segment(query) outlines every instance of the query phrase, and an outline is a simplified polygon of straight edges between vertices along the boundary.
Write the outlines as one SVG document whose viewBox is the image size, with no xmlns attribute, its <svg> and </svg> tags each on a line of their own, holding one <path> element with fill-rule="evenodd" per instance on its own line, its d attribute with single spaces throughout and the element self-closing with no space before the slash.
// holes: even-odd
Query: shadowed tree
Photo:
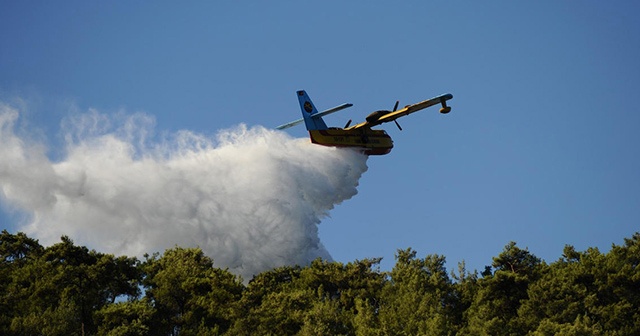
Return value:
<svg viewBox="0 0 640 336">
<path fill-rule="evenodd" d="M 635 234 L 621 245 L 613 245 L 608 253 L 602 253 L 595 247 L 582 252 L 566 245 L 561 259 L 548 265 L 525 249 L 509 242 L 479 279 L 477 272 L 468 273 L 461 263 L 457 274 L 447 275 L 444 256 L 434 255 L 418 258 L 412 249 L 398 250 L 396 263 L 390 272 L 381 272 L 377 267 L 381 259 L 362 260 L 345 264 L 316 260 L 306 267 L 282 267 L 256 275 L 245 288 L 239 278 L 224 270 L 215 268 L 213 261 L 197 248 L 175 248 L 147 257 L 142 264 L 136 258 L 116 257 L 77 246 L 67 237 L 46 249 L 22 233 L 13 235 L 4 230 L 0 237 L 0 335 L 372 335 L 640 335 L 640 233 Z M 141 284 L 146 294 L 140 298 Z"/>
<path fill-rule="evenodd" d="M 138 286 L 140 278 L 136 258 L 118 257 L 90 251 L 85 247 L 74 245 L 72 240 L 63 235 L 60 242 L 35 254 L 33 258 L 18 258 L 23 261 L 15 261 L 22 266 L 12 271 L 7 288 L 7 296 L 16 300 L 12 307 L 12 314 L 9 334 L 25 334 L 70 335 L 92 334 L 96 332 L 96 326 L 93 316 L 94 312 L 111 303 L 118 297 L 124 295 L 134 298 L 139 294 Z M 25 255 L 19 249 L 16 255 Z"/>
<path fill-rule="evenodd" d="M 7 230 L 3 230 L 0 236 L 0 299 L 0 330 L 0 334 L 5 335 L 10 334 L 10 327 L 12 318 L 18 314 L 16 307 L 23 304 L 21 301 L 26 299 L 27 294 L 23 291 L 18 291 L 16 287 L 22 287 L 13 283 L 14 279 L 20 281 L 19 279 L 15 279 L 17 273 L 26 265 L 33 262 L 42 256 L 44 249 L 37 240 L 27 237 L 24 233 L 10 234 Z M 23 283 L 27 279 L 20 279 Z"/>
</svg>

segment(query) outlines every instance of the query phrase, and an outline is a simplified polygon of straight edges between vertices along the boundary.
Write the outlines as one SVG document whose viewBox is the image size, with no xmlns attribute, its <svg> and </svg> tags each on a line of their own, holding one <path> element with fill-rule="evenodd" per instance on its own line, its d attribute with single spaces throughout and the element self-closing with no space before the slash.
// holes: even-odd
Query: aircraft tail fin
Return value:
<svg viewBox="0 0 640 336">
<path fill-rule="evenodd" d="M 328 129 L 328 127 L 325 123 L 320 115 L 318 115 L 318 111 L 312 102 L 306 91 L 300 89 L 297 94 L 301 109 L 303 117 L 307 130 L 321 130 Z"/>
</svg>

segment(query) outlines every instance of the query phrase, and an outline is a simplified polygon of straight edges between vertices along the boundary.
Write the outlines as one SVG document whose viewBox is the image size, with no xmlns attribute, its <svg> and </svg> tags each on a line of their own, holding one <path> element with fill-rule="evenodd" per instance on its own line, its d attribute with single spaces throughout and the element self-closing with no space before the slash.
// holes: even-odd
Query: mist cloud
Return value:
<svg viewBox="0 0 640 336">
<path fill-rule="evenodd" d="M 318 237 L 318 224 L 334 206 L 355 195 L 359 178 L 367 169 L 365 156 L 355 151 L 311 145 L 307 139 L 295 139 L 282 132 L 244 125 L 221 131 L 214 139 L 185 130 L 160 137 L 154 136 L 154 119 L 144 113 L 107 115 L 94 110 L 67 118 L 61 124 L 65 150 L 61 158 L 54 161 L 47 156 L 46 146 L 18 135 L 15 129 L 20 113 L 16 108 L 0 102 L 0 201 L 29 215 L 28 222 L 18 224 L 18 229 L 48 245 L 59 241 L 60 235 L 67 235 L 79 243 L 102 252 L 138 256 L 176 246 L 200 246 L 218 267 L 226 267 L 248 280 L 255 274 L 281 265 L 306 264 L 318 257 L 331 258 Z"/>
</svg>

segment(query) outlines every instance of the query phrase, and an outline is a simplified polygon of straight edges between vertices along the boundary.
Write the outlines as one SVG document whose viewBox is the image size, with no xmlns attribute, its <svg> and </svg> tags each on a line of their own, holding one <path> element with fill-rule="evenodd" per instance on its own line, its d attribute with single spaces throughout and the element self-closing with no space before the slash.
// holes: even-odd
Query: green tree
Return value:
<svg viewBox="0 0 640 336">
<path fill-rule="evenodd" d="M 215 268 L 213 261 L 199 249 L 174 247 L 161 255 L 146 256 L 144 263 L 132 258 L 104 254 L 76 245 L 67 237 L 46 249 L 22 233 L 12 235 L 5 230 L 0 235 L 0 334 L 7 335 L 394 335 L 640 335 L 640 232 L 604 253 L 593 247 L 581 252 L 567 245 L 560 259 L 548 265 L 526 250 L 510 242 L 478 279 L 478 272 L 468 273 L 461 262 L 457 273 L 447 274 L 444 255 L 429 255 L 422 259 L 411 249 L 397 251 L 395 267 L 389 272 L 379 272 L 379 259 L 366 259 L 345 264 L 317 259 L 306 267 L 292 266 L 281 267 L 256 275 L 245 288 L 239 278 L 224 270 Z M 141 284 L 145 288 L 144 297 L 140 297 Z"/>
<path fill-rule="evenodd" d="M 224 333 L 231 325 L 232 317 L 243 288 L 240 279 L 225 270 L 214 268 L 212 259 L 204 255 L 200 248 L 184 248 L 176 247 L 166 251 L 162 257 L 155 255 L 147 258 L 143 266 L 145 274 L 144 285 L 146 289 L 146 296 L 152 303 L 156 313 L 151 333 L 159 335 L 198 335 L 210 333 Z"/>
<path fill-rule="evenodd" d="M 139 281 L 135 258 L 116 258 L 112 256 L 90 251 L 85 247 L 76 246 L 69 238 L 63 236 L 60 243 L 55 244 L 28 258 L 9 258 L 16 265 L 9 276 L 5 292 L 11 304 L 12 311 L 9 317 L 11 321 L 7 334 L 56 334 L 76 335 L 96 333 L 96 326 L 92 314 L 121 295 L 137 296 L 139 292 L 138 285 Z"/>
<path fill-rule="evenodd" d="M 453 290 L 452 295 L 455 297 L 451 300 L 454 302 L 453 307 L 450 313 L 452 318 L 456 323 L 458 331 L 464 328 L 468 319 L 468 315 L 469 309 L 474 301 L 478 291 L 478 274 L 477 270 L 472 273 L 468 272 L 464 260 L 458 264 L 458 270 L 457 274 L 452 271 L 452 277 L 455 281 L 453 284 Z"/>
<path fill-rule="evenodd" d="M 20 232 L 14 235 L 9 233 L 7 230 L 3 230 L 0 235 L 0 262 L 3 267 L 10 265 L 13 265 L 18 267 L 29 261 L 37 258 L 43 253 L 44 249 L 38 242 L 37 240 L 27 237 L 25 233 Z"/>
<path fill-rule="evenodd" d="M 106 305 L 95 313 L 98 328 L 97 335 L 125 335 L 129 336 L 140 335 L 150 335 L 155 310 L 147 299 L 142 300 L 135 300 Z"/>
<path fill-rule="evenodd" d="M 239 335 L 318 335 L 325 334 L 338 335 L 355 333 L 354 319 L 359 313 L 360 309 L 376 310 L 379 302 L 379 293 L 385 278 L 379 271 L 374 269 L 379 263 L 379 259 L 363 260 L 345 264 L 317 259 L 306 267 L 283 267 L 262 273 L 249 282 L 241 300 L 243 308 L 242 315 L 238 317 L 230 334 Z"/>
<path fill-rule="evenodd" d="M 0 234 L 0 334 L 6 335 L 10 333 L 11 320 L 16 313 L 15 308 L 19 303 L 22 298 L 14 295 L 11 284 L 14 279 L 14 273 L 27 264 L 37 259 L 42 255 L 44 248 L 39 244 L 37 240 L 27 237 L 24 233 L 10 234 L 7 230 L 3 230 Z"/>
<path fill-rule="evenodd" d="M 453 318 L 454 299 L 452 283 L 444 266 L 446 261 L 444 256 L 436 255 L 428 255 L 424 259 L 416 258 L 416 251 L 409 249 L 397 251 L 396 258 L 396 263 L 390 274 L 390 281 L 386 282 L 382 297 L 382 302 L 379 313 L 380 331 L 386 335 L 441 335 L 454 334 L 458 324 Z"/>
<path fill-rule="evenodd" d="M 467 314 L 467 325 L 463 333 L 478 335 L 519 335 L 526 334 L 526 329 L 519 318 L 518 311 L 522 302 L 528 298 L 528 289 L 530 284 L 536 282 L 546 265 L 526 249 L 520 249 L 515 242 L 511 242 L 505 246 L 502 253 L 493 259 L 492 267 L 496 270 L 493 274 L 486 274 L 483 278 L 478 280 L 478 286 L 476 294 Z"/>
<path fill-rule="evenodd" d="M 625 246 L 613 245 L 609 253 L 603 255 L 598 249 L 590 248 L 583 252 L 578 252 L 571 246 L 566 246 L 562 258 L 550 266 L 548 271 L 535 283 L 530 286 L 528 294 L 529 299 L 521 306 L 520 315 L 529 317 L 527 326 L 540 334 L 550 334 L 556 330 L 577 332 L 628 335 L 640 334 L 640 295 L 637 290 L 640 286 L 640 272 L 638 268 L 640 261 L 640 235 L 636 233 L 631 239 L 625 239 Z"/>
<path fill-rule="evenodd" d="M 530 332 L 529 335 L 536 336 L 552 336 L 556 335 L 577 336 L 598 336 L 606 334 L 602 331 L 602 327 L 598 324 L 594 324 L 589 317 L 580 316 L 572 323 L 560 323 L 552 322 L 549 320 L 543 320 L 535 331 Z"/>
<path fill-rule="evenodd" d="M 302 330 L 303 334 L 320 334 L 324 330 L 333 335 L 353 334 L 356 328 L 353 322 L 358 313 L 356 302 L 360 301 L 361 305 L 368 304 L 368 309 L 379 310 L 380 295 L 384 282 L 384 278 L 376 268 L 381 259 L 367 259 L 344 264 L 336 262 L 328 262 L 317 259 L 308 267 L 302 269 L 300 277 L 294 285 L 300 289 L 311 289 L 315 290 L 310 309 L 306 314 Z"/>
<path fill-rule="evenodd" d="M 294 334 L 301 328 L 302 318 L 295 312 L 306 309 L 306 294 L 299 295 L 291 292 L 291 284 L 300 277 L 301 266 L 284 266 L 260 273 L 251 280 L 243 292 L 234 316 L 234 325 L 228 334 L 235 335 L 281 335 Z"/>
</svg>

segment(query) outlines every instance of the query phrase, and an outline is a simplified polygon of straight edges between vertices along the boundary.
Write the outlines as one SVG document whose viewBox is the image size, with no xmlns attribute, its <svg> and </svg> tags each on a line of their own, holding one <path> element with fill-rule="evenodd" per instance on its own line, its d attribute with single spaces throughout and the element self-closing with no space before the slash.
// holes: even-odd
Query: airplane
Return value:
<svg viewBox="0 0 640 336">
<path fill-rule="evenodd" d="M 388 122 L 394 121 L 399 129 L 402 130 L 396 119 L 437 104 L 441 104 L 440 113 L 445 114 L 451 112 L 451 107 L 447 106 L 446 101 L 453 98 L 452 94 L 447 93 L 412 105 L 408 105 L 397 111 L 399 100 L 395 104 L 393 110 L 381 110 L 373 112 L 366 117 L 364 122 L 350 126 L 352 120 L 348 121 L 344 128 L 328 127 L 321 117 L 344 109 L 354 105 L 346 103 L 318 113 L 318 111 L 305 90 L 299 90 L 297 94 L 301 109 L 303 118 L 278 126 L 277 129 L 285 129 L 304 122 L 309 134 L 312 143 L 326 146 L 341 147 L 351 147 L 360 149 L 365 155 L 384 155 L 389 153 L 393 147 L 393 142 L 390 136 L 383 130 L 374 130 L 372 127 Z"/>
</svg>

